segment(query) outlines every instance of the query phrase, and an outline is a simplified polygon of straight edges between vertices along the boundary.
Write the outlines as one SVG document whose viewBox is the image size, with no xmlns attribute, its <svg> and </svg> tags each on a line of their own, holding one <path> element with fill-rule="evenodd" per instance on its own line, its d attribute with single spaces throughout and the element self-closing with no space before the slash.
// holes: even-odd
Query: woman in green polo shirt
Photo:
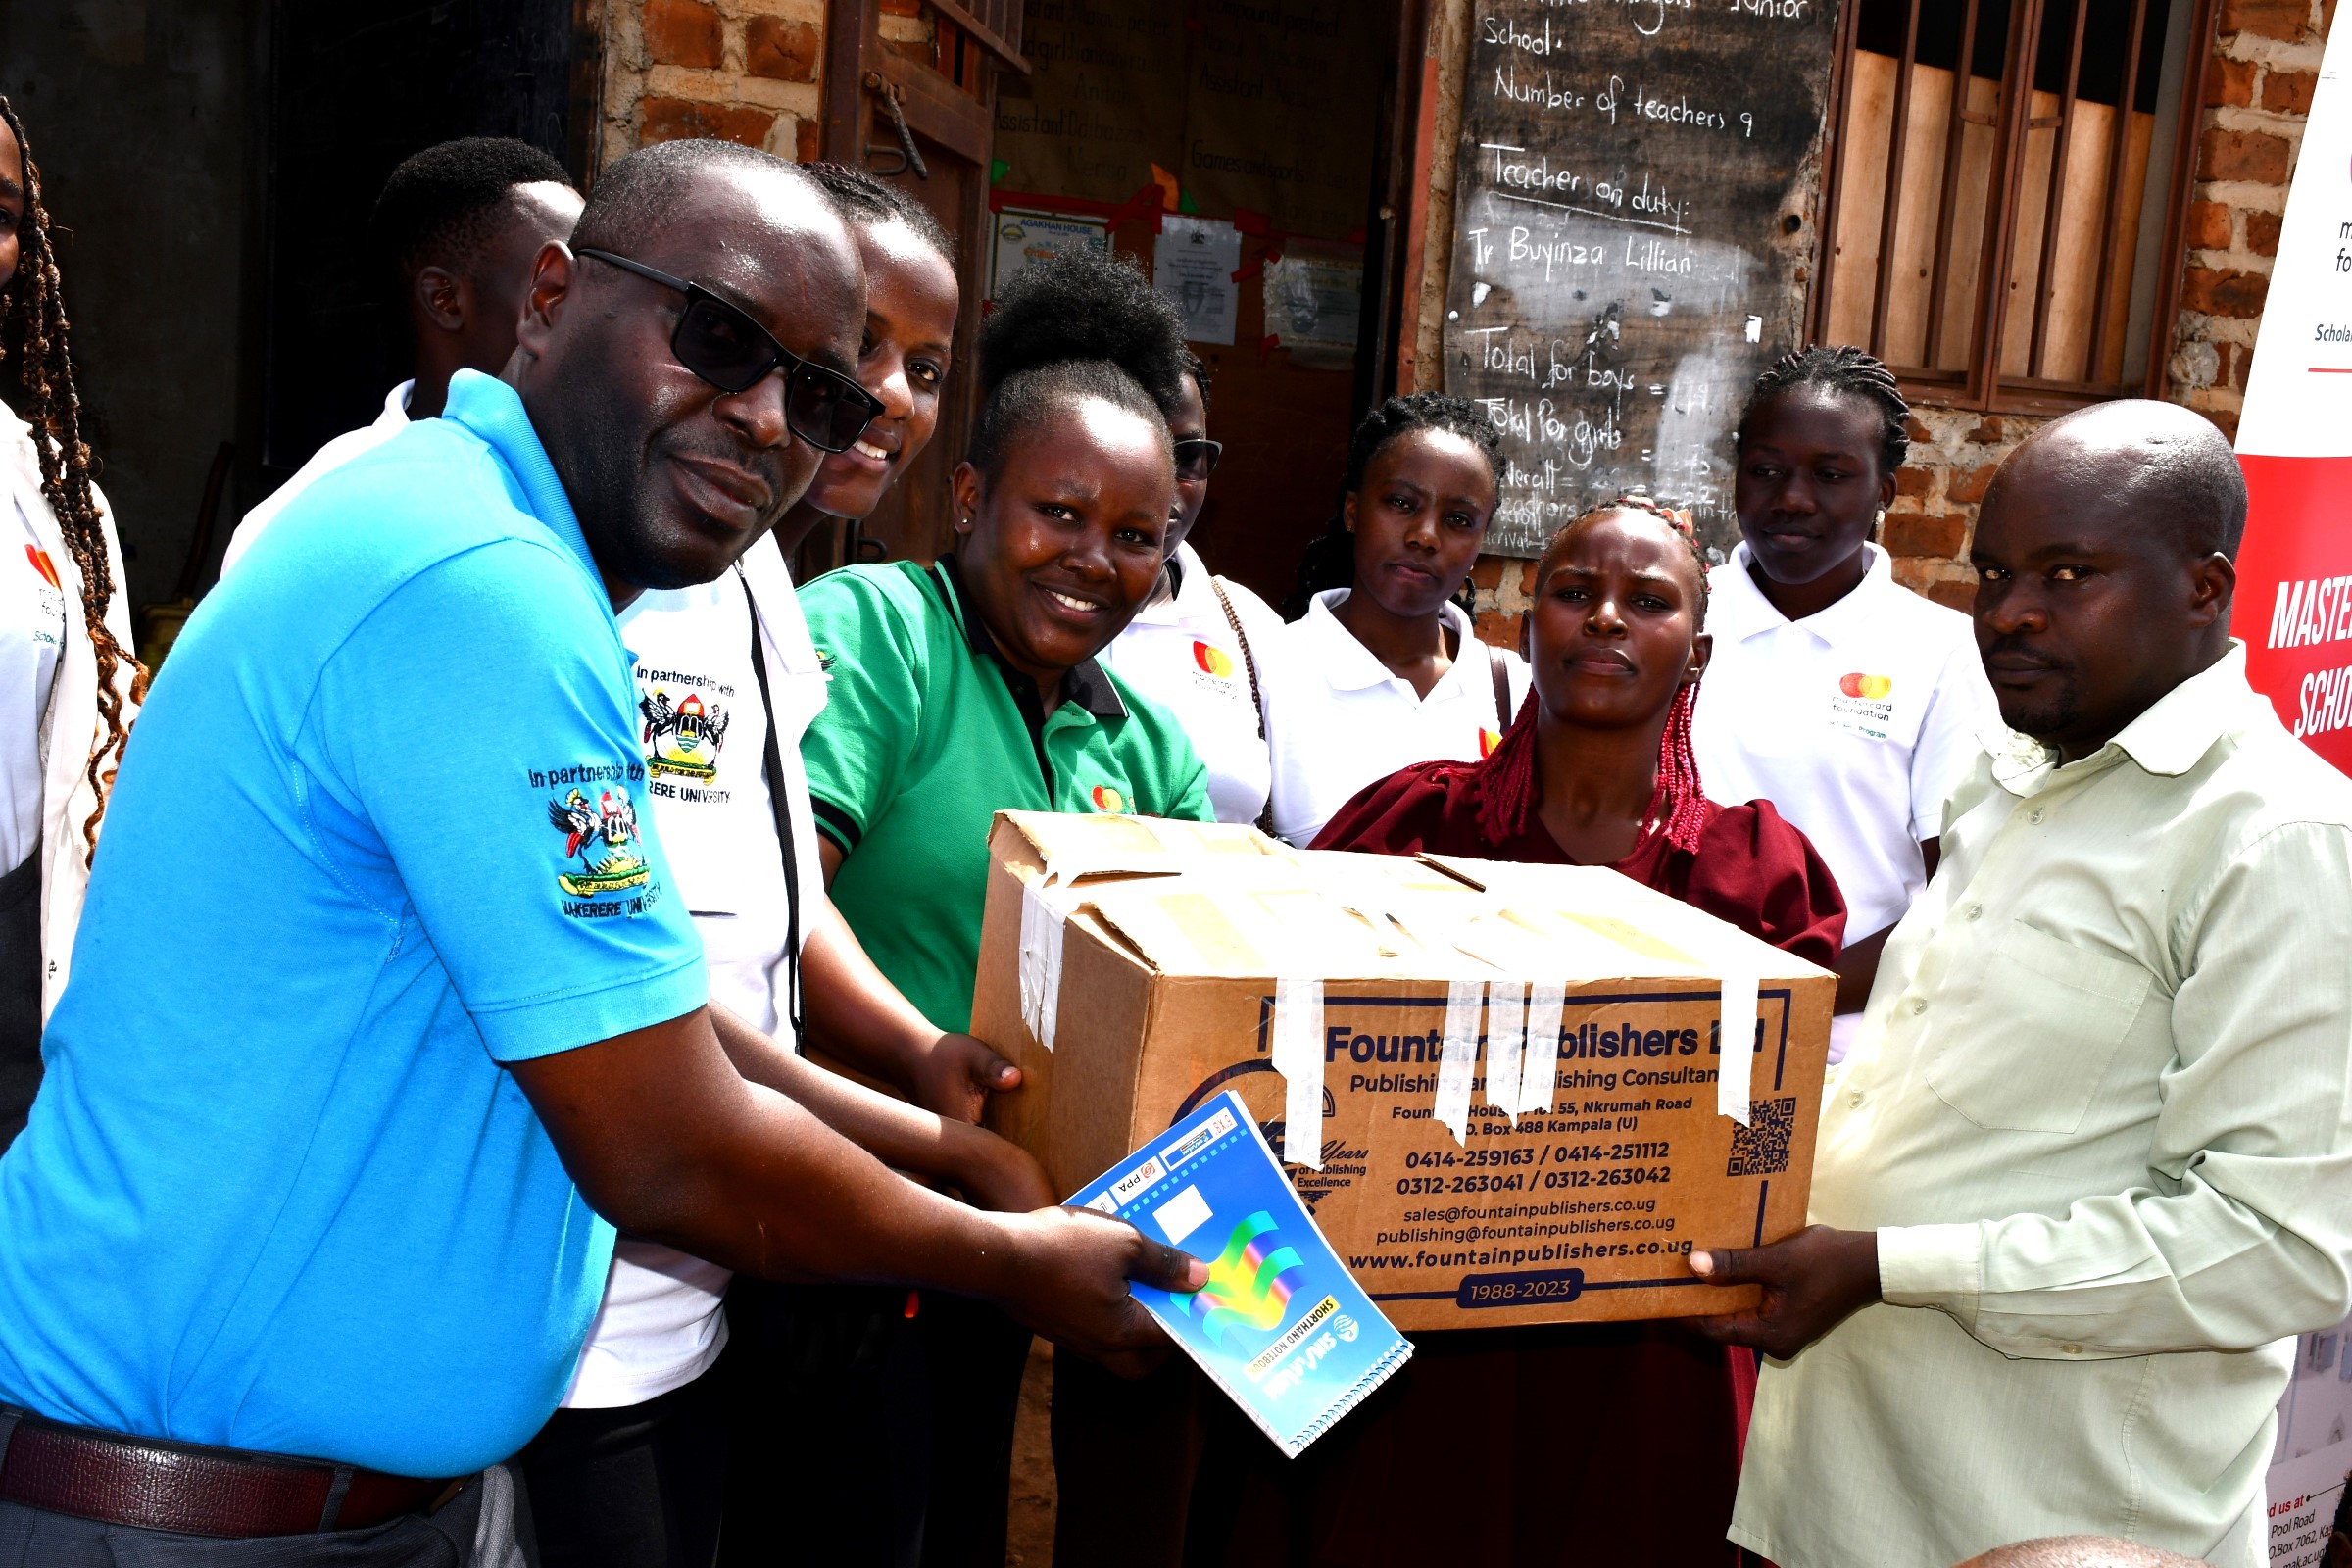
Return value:
<svg viewBox="0 0 2352 1568">
<path fill-rule="evenodd" d="M 984 398 L 967 458 L 954 474 L 956 547 L 929 568 L 910 562 L 848 568 L 810 583 L 801 599 L 830 680 L 827 703 L 803 741 L 832 898 L 874 960 L 938 1028 L 967 1027 L 980 939 L 990 821 L 1000 808 L 1130 812 L 1208 821 L 1203 769 L 1174 717 L 1099 665 L 1095 658 L 1152 592 L 1175 490 L 1165 408 L 1182 395 L 1183 342 L 1174 310 L 1130 268 L 1091 254 L 1032 265 L 982 325 L 979 360 Z"/>
<path fill-rule="evenodd" d="M 1034 265 L 1008 287 L 979 333 L 982 403 L 965 462 L 954 473 L 956 546 L 931 567 L 906 563 L 845 568 L 809 583 L 800 598 L 830 682 L 826 704 L 802 740 L 831 899 L 876 964 L 938 1028 L 967 1027 L 980 941 L 992 816 L 1002 808 L 1129 812 L 1210 821 L 1204 770 L 1176 719 L 1095 662 L 1155 587 L 1176 490 L 1167 412 L 1179 402 L 1188 364 L 1177 314 L 1132 268 L 1088 254 Z M 925 1294 L 918 1316 L 929 1433 L 925 1566 L 1003 1563 L 1012 1431 L 1030 1333 L 984 1303 Z"/>
</svg>

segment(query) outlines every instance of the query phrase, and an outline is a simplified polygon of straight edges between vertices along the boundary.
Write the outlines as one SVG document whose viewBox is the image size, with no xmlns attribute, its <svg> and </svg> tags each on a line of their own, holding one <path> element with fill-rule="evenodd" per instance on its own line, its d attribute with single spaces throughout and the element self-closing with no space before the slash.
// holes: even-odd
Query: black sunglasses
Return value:
<svg viewBox="0 0 2352 1568">
<path fill-rule="evenodd" d="M 1190 482 L 1204 481 L 1211 475 L 1221 456 L 1222 444 L 1204 437 L 1175 441 L 1173 449 L 1177 478 Z"/>
<path fill-rule="evenodd" d="M 727 393 L 741 393 L 780 367 L 785 368 L 785 410 L 788 428 L 807 444 L 828 453 L 839 453 L 853 444 L 884 406 L 851 377 L 793 355 L 746 313 L 702 287 L 609 251 L 585 247 L 574 254 L 603 262 L 685 294 L 686 302 L 670 340 L 670 351 L 680 365 Z"/>
</svg>

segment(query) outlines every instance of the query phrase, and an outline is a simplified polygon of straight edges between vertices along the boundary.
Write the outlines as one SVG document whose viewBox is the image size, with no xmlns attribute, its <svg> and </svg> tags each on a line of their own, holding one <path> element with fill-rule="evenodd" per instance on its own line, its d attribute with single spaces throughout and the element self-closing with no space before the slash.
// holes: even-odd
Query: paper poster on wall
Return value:
<svg viewBox="0 0 2352 1568">
<path fill-rule="evenodd" d="M 1186 317 L 1185 335 L 1189 341 L 1230 346 L 1235 342 L 1239 288 L 1232 275 L 1240 267 L 1240 232 L 1231 221 L 1166 213 L 1153 252 L 1153 282 L 1158 291 L 1174 299 Z"/>
<path fill-rule="evenodd" d="M 1102 220 L 1013 209 L 995 213 L 996 234 L 991 290 L 992 300 L 1031 263 L 1046 257 L 1080 250 L 1107 251 L 1108 247 L 1107 223 Z"/>
<path fill-rule="evenodd" d="M 2352 253 L 2343 242 L 2352 227 L 2352 28 L 2330 32 L 2287 202 L 2238 429 L 2237 450 L 2249 491 L 2250 513 L 2239 556 L 2231 631 L 2246 644 L 2248 677 L 2272 702 L 2286 726 L 2334 766 L 2352 772 Z"/>
<path fill-rule="evenodd" d="M 1265 329 L 1299 363 L 1319 368 L 1351 368 L 1356 348 L 1361 307 L 1362 265 L 1360 259 L 1290 254 L 1266 263 L 1263 271 Z"/>
</svg>

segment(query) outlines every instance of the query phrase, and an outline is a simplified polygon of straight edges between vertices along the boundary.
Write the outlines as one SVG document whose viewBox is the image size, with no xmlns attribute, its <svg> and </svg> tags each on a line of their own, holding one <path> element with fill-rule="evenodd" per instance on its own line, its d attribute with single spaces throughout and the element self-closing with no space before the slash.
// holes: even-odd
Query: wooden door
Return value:
<svg viewBox="0 0 2352 1568">
<path fill-rule="evenodd" d="M 880 34 L 881 0 L 829 0 L 822 148 L 826 160 L 867 170 L 920 199 L 956 240 L 962 304 L 945 404 L 934 439 L 861 526 L 814 536 L 795 564 L 804 577 L 855 559 L 933 561 L 953 539 L 949 477 L 965 449 L 976 405 L 974 354 L 977 325 L 987 291 L 989 247 L 988 179 L 997 73 L 1027 68 L 1018 51 L 1020 0 L 975 0 L 971 6 L 940 3 L 923 7 L 928 44 L 886 43 Z"/>
</svg>

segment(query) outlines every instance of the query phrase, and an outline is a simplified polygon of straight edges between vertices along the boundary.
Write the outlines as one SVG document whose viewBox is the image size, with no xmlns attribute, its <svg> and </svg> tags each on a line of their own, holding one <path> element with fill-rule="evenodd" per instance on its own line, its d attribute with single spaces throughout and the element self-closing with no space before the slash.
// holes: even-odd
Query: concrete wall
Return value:
<svg viewBox="0 0 2352 1568">
<path fill-rule="evenodd" d="M 239 439 L 243 329 L 256 316 L 250 117 L 261 112 L 261 7 L 253 0 L 6 0 L 0 7 L 0 84 L 26 122 L 55 224 L 87 434 L 104 466 L 100 479 L 116 510 L 133 605 L 165 597 L 178 572 L 218 443 Z M 238 496 L 233 489 L 221 508 L 224 525 L 235 520 Z M 14 397 L 15 375 L 0 366 L 0 387 Z"/>
</svg>

